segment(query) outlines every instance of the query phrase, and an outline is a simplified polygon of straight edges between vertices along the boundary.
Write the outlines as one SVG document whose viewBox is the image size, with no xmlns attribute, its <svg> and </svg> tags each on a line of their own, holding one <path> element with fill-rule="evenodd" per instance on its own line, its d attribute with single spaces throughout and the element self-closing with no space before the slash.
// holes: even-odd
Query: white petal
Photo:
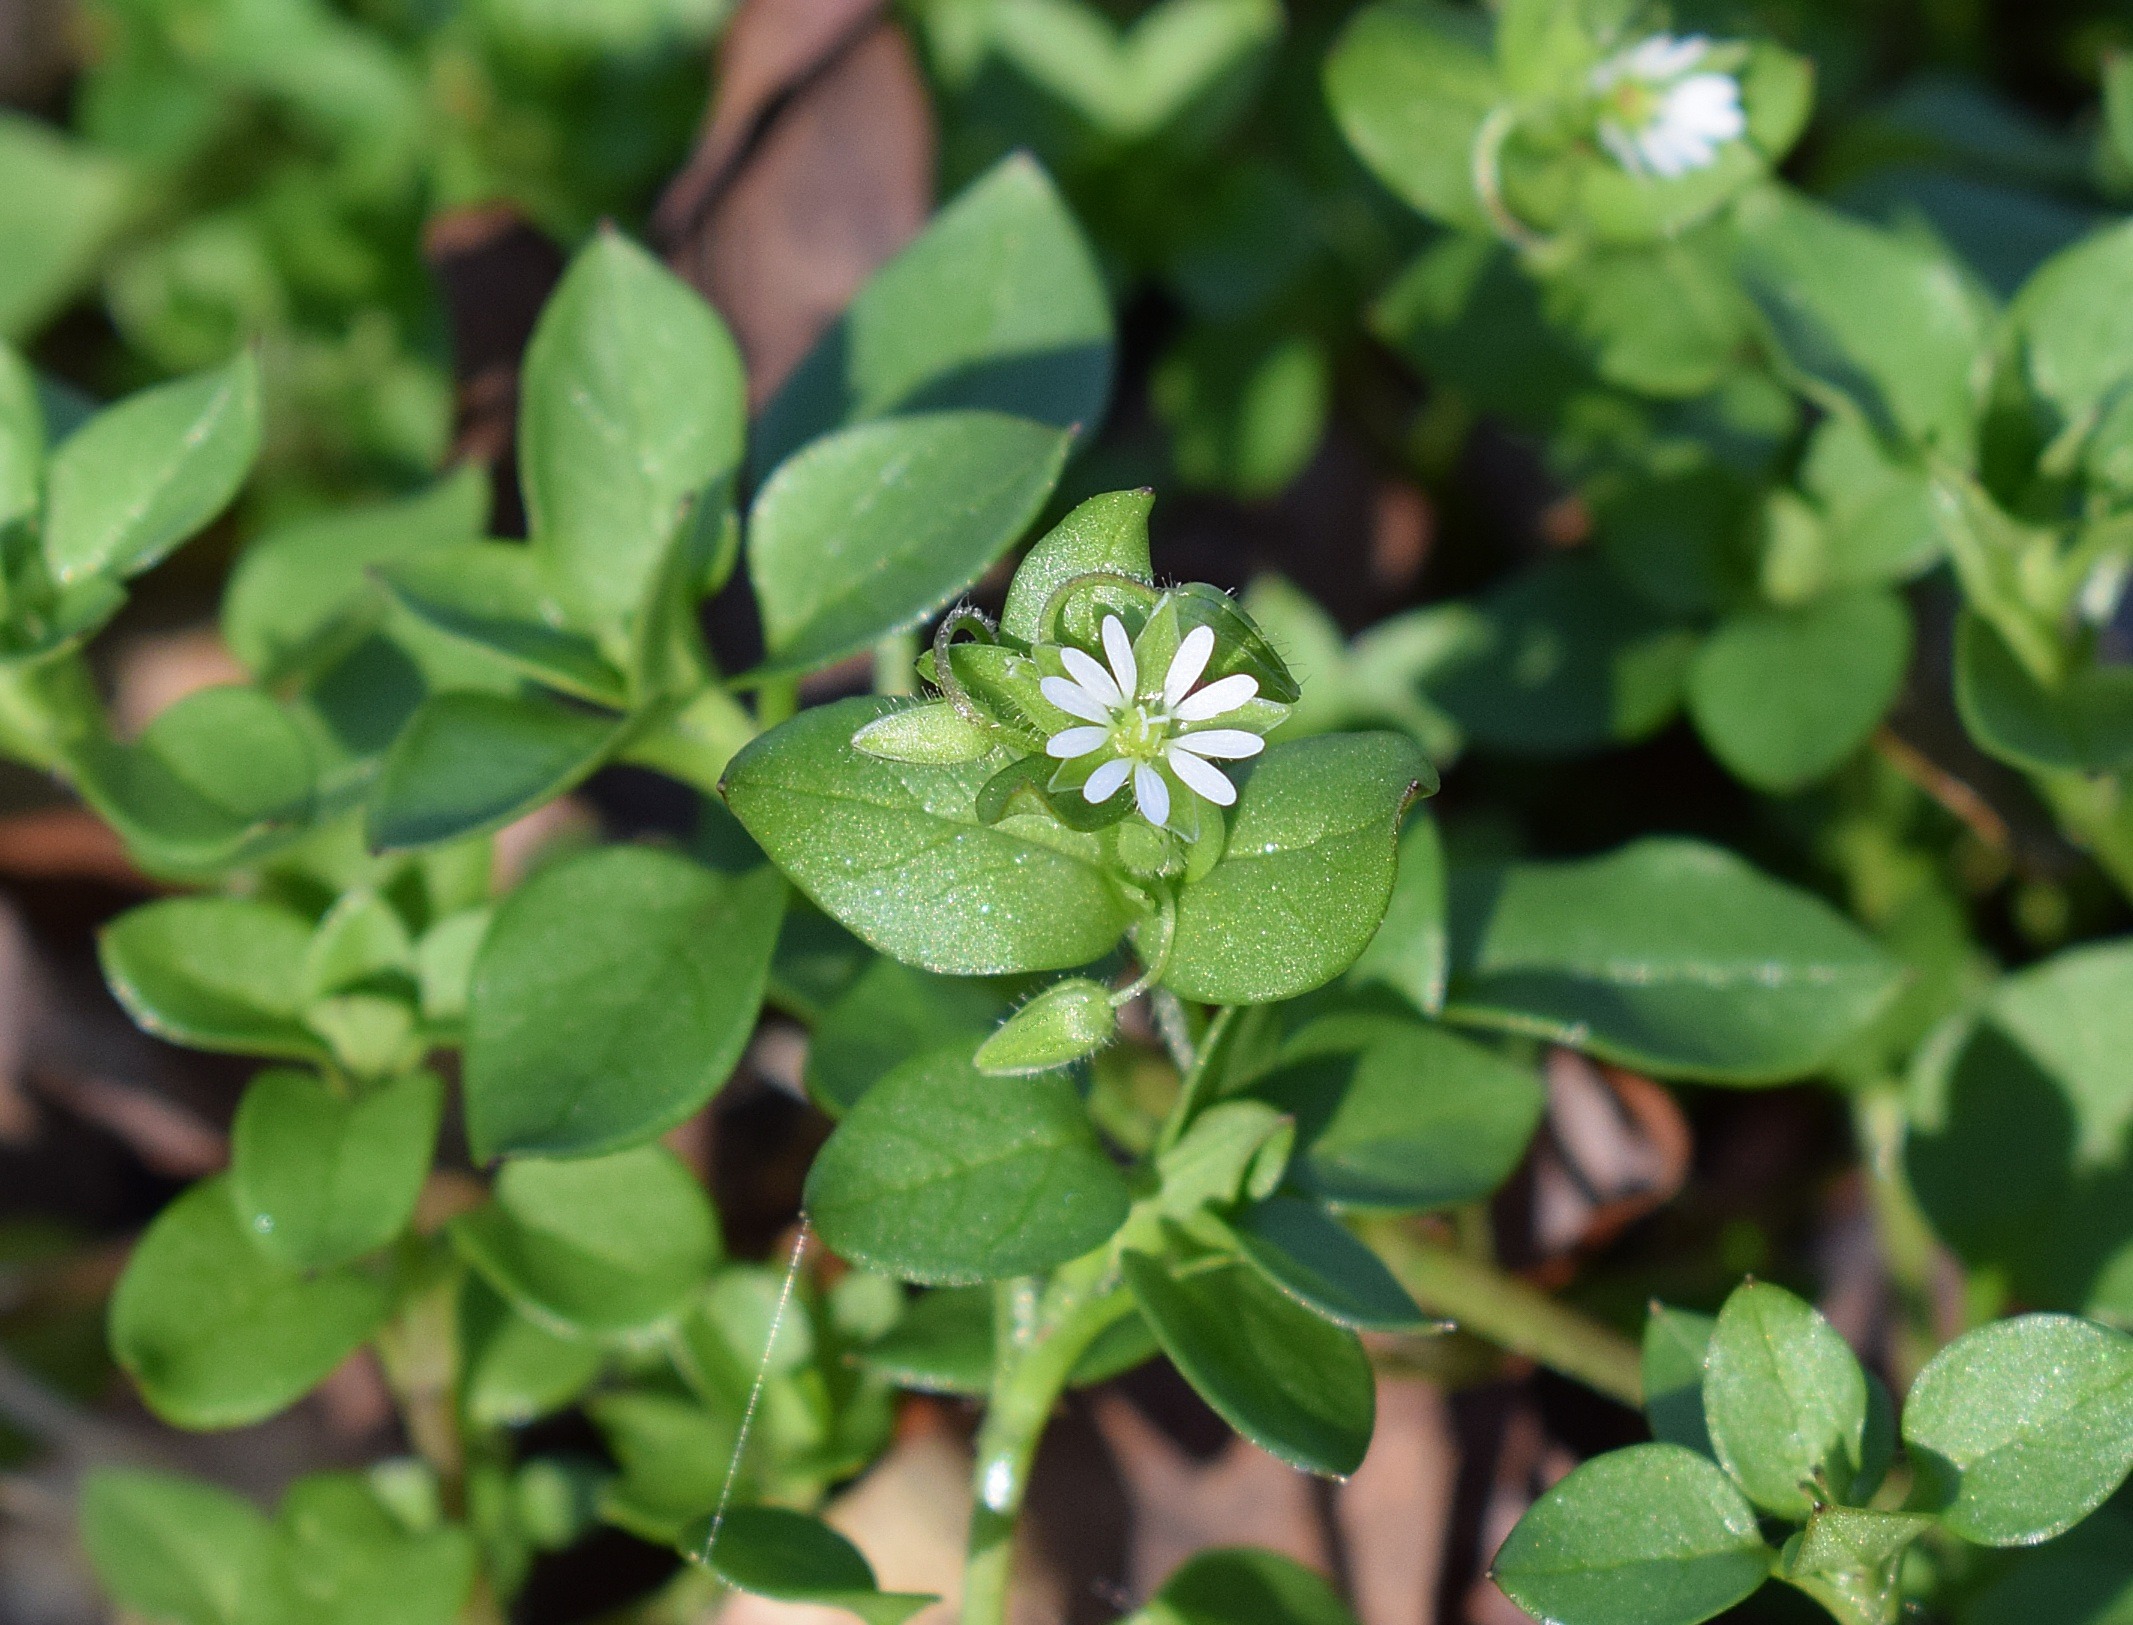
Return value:
<svg viewBox="0 0 2133 1625">
<path fill-rule="evenodd" d="M 1165 706 L 1175 708 L 1188 693 L 1204 671 L 1213 651 L 1216 639 L 1212 628 L 1203 625 L 1193 628 L 1182 641 L 1169 666 L 1163 682 L 1162 697 Z"/>
<path fill-rule="evenodd" d="M 1132 764 L 1124 758 L 1113 758 L 1097 767 L 1083 787 L 1082 793 L 1086 801 L 1093 805 L 1106 801 L 1119 789 L 1132 771 Z"/>
<path fill-rule="evenodd" d="M 1241 759 L 1255 756 L 1265 749 L 1265 740 L 1260 736 L 1241 729 L 1213 729 L 1183 735 L 1173 741 L 1170 748 L 1184 750 L 1199 756 L 1224 759 Z"/>
<path fill-rule="evenodd" d="M 1202 798 L 1220 806 L 1232 806 L 1237 798 L 1236 789 L 1223 773 L 1204 760 L 1179 749 L 1174 743 L 1166 753 L 1168 764 L 1181 781 Z"/>
<path fill-rule="evenodd" d="M 1105 617 L 1101 629 L 1101 638 L 1109 659 L 1111 670 L 1122 696 L 1131 697 L 1138 692 L 1138 672 L 1131 641 L 1118 617 L 1113 615 Z"/>
<path fill-rule="evenodd" d="M 1062 711 L 1094 723 L 1108 723 L 1112 718 L 1112 709 L 1082 687 L 1064 678 L 1049 675 L 1040 681 L 1040 691 L 1047 700 Z"/>
<path fill-rule="evenodd" d="M 1100 749 L 1110 738 L 1109 729 L 1091 726 L 1066 729 L 1052 736 L 1046 744 L 1047 754 L 1056 759 L 1075 759 Z"/>
<path fill-rule="evenodd" d="M 1144 763 L 1134 768 L 1134 783 L 1136 799 L 1142 815 L 1151 823 L 1159 827 L 1167 823 L 1170 812 L 1170 797 L 1168 787 L 1157 770 Z"/>
<path fill-rule="evenodd" d="M 1097 701 L 1115 710 L 1123 706 L 1125 695 L 1102 665 L 1081 650 L 1065 646 L 1061 651 L 1061 657 L 1071 677 Z"/>
<path fill-rule="evenodd" d="M 1254 697 L 1258 691 L 1257 679 L 1247 674 L 1236 674 L 1219 680 L 1188 696 L 1175 707 L 1175 714 L 1179 719 L 1190 722 L 1207 720 L 1238 709 Z"/>
</svg>

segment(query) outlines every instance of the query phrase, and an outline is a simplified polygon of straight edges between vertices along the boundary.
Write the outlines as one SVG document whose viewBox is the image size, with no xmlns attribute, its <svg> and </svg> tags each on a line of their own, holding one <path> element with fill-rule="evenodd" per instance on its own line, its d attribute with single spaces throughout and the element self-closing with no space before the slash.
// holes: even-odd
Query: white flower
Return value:
<svg viewBox="0 0 2133 1625">
<path fill-rule="evenodd" d="M 1594 67 L 1589 83 L 1603 103 L 1597 132 L 1603 145 L 1630 173 L 1672 179 L 1715 163 L 1719 147 L 1742 136 L 1747 128 L 1737 79 L 1727 72 L 1692 72 L 1712 48 L 1701 35 L 1682 38 L 1661 34 L 1647 38 Z"/>
<path fill-rule="evenodd" d="M 1170 820 L 1171 794 L 1164 770 L 1193 793 L 1220 807 L 1235 804 L 1237 790 L 1213 762 L 1249 758 L 1265 748 L 1260 735 L 1235 727 L 1208 727 L 1209 722 L 1237 711 L 1258 695 L 1257 679 L 1237 673 L 1195 689 L 1213 653 L 1216 639 L 1210 627 L 1194 627 L 1181 641 L 1159 685 L 1143 689 L 1133 646 L 1118 616 L 1106 616 L 1100 630 L 1109 668 L 1077 648 L 1065 647 L 1059 651 L 1069 677 L 1047 676 L 1039 685 L 1046 700 L 1087 725 L 1064 728 L 1047 740 L 1047 755 L 1065 762 L 1103 754 L 1081 789 L 1090 804 L 1107 802 L 1130 778 L 1140 815 L 1159 828 Z"/>
</svg>

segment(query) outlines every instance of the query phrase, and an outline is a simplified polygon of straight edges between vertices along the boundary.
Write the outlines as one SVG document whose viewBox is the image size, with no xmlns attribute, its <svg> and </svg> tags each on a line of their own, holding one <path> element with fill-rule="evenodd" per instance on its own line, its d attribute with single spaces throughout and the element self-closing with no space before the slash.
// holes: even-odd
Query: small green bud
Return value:
<svg viewBox="0 0 2133 1625">
<path fill-rule="evenodd" d="M 862 727 L 853 737 L 852 746 L 863 753 L 891 761 L 932 765 L 951 765 L 978 760 L 994 749 L 988 732 L 965 718 L 953 704 L 942 701 L 906 706 L 893 710 Z"/>
<path fill-rule="evenodd" d="M 1115 1032 L 1116 1014 L 1108 988 L 1088 978 L 1072 978 L 1053 985 L 1020 1009 L 979 1047 L 974 1058 L 978 1070 L 995 1075 L 1036 1073 L 1067 1065 L 1109 1044 Z"/>
</svg>

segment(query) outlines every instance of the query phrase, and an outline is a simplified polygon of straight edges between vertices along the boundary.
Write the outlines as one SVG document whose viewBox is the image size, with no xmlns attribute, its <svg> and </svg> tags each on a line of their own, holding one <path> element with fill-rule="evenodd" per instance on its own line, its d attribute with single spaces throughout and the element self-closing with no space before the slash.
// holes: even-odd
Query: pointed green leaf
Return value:
<svg viewBox="0 0 2133 1625">
<path fill-rule="evenodd" d="M 590 625 L 609 625 L 637 611 L 672 537 L 714 483 L 735 473 L 741 457 L 747 398 L 739 355 L 722 322 L 698 294 L 620 233 L 604 228 L 580 251 L 542 313 L 526 352 L 521 388 L 518 450 L 533 548 L 548 563 L 552 580 Z"/>
<path fill-rule="evenodd" d="M 214 1486 L 174 1474 L 135 1468 L 101 1467 L 90 1474 L 83 1486 L 80 1507 L 83 1540 L 102 1586 L 120 1606 L 141 1616 L 186 1625 L 251 1625 L 273 1579 L 274 1531 L 266 1516 L 246 1500 Z"/>
<path fill-rule="evenodd" d="M 1761 1508 L 1796 1522 L 1804 1521 L 1820 1499 L 1849 1499 L 1863 1461 L 1868 1404 L 1867 1379 L 1847 1345 L 1813 1307 L 1778 1286 L 1750 1282 L 1730 1294 L 1718 1317 L 1707 1351 L 1703 1389 L 1704 1412 L 1716 1458 Z"/>
<path fill-rule="evenodd" d="M 1292 1197 L 1276 1196 L 1247 1208 L 1232 1224 L 1243 1255 L 1283 1291 L 1329 1321 L 1359 1330 L 1414 1331 L 1433 1325 L 1372 1251 L 1318 1204 Z"/>
<path fill-rule="evenodd" d="M 100 413 L 54 452 L 49 465 L 44 549 L 53 577 L 63 585 L 94 575 L 130 576 L 148 568 L 220 512 L 240 488 L 258 451 L 261 430 L 259 371 L 248 351 L 222 368 L 144 391 Z"/>
<path fill-rule="evenodd" d="M 426 699 L 394 742 L 379 771 L 366 814 L 367 837 L 374 850 L 387 851 L 422 847 L 494 830 L 577 785 L 606 759 L 628 730 L 624 719 L 567 709 L 555 702 L 478 693 L 445 693 Z"/>
<path fill-rule="evenodd" d="M 779 1507 L 751 1505 L 728 1508 L 721 1517 L 684 1538 L 690 1555 L 736 1589 L 782 1601 L 842 1609 L 873 1625 L 898 1625 L 938 1600 L 930 1595 L 881 1593 L 867 1559 L 841 1534 L 813 1516 Z"/>
<path fill-rule="evenodd" d="M 1706 1420 L 1703 1393 L 1706 1359 L 1716 1317 L 1674 1308 L 1653 1301 L 1643 1337 L 1641 1366 L 1644 1413 L 1655 1439 L 1687 1448 L 1716 1460 Z"/>
<path fill-rule="evenodd" d="M 592 703 L 617 708 L 625 705 L 625 679 L 604 657 L 595 639 L 572 628 L 537 555 L 528 547 L 502 542 L 467 541 L 423 550 L 412 557 L 383 565 L 377 573 L 398 603 L 427 624 L 491 656 L 515 672 Z"/>
<path fill-rule="evenodd" d="M 1289 1558 L 1270 1551 L 1239 1547 L 1205 1550 L 1195 1554 L 1171 1574 L 1146 1607 L 1129 1617 L 1125 1625 L 1355 1625 L 1355 1619 L 1324 1577 Z"/>
<path fill-rule="evenodd" d="M 307 991 L 302 977 L 312 930 L 302 917 L 277 906 L 242 898 L 164 899 L 129 911 L 103 931 L 98 946 L 106 980 L 130 1016 L 147 1032 L 190 1047 L 236 1053 L 323 1059 L 324 1047 L 301 1023 L 300 1013 Z"/>
<path fill-rule="evenodd" d="M 886 634 L 915 624 L 962 592 L 1025 531 L 1056 483 L 1072 440 L 1072 432 L 995 412 L 966 411 L 923 414 L 861 425 L 818 439 L 782 464 L 757 495 L 749 521 L 748 568 L 762 613 L 767 656 L 762 673 L 798 674 L 866 649 Z"/>
<path fill-rule="evenodd" d="M 1055 592 L 1075 578 L 1090 574 L 1113 574 L 1144 583 L 1152 582 L 1147 522 L 1155 497 L 1146 488 L 1105 493 L 1084 500 L 1028 551 L 1011 581 L 1000 623 L 1001 635 L 1027 645 L 1043 638 L 1043 612 Z"/>
<path fill-rule="evenodd" d="M 892 413 L 979 408 L 1008 413 L 1061 428 L 1095 428 L 1108 399 L 1114 341 L 1110 304 L 1101 274 L 1073 216 L 1042 169 L 1024 154 L 1004 159 L 948 203 L 922 236 L 876 273 L 763 412 L 752 457 L 759 478 L 819 435 Z"/>
<path fill-rule="evenodd" d="M 1240 1433 L 1293 1467 L 1343 1477 L 1358 1468 L 1367 1449 L 1375 1415 L 1375 1379 L 1357 1336 L 1304 1308 L 1245 1262 L 1213 1255 L 1172 1261 L 1129 1250 L 1120 1260 L 1126 1279 L 1165 1352 L 1200 1395 Z"/>
<path fill-rule="evenodd" d="M 1447 1018 L 1546 1037 L 1661 1076 L 1750 1084 L 1811 1072 L 1879 1016 L 1902 986 L 1902 969 L 1876 944 L 1822 901 L 1763 875 L 1729 852 L 1688 840 L 1650 837 L 1598 858 L 1455 872 L 1452 882 L 1452 975 Z"/>
</svg>

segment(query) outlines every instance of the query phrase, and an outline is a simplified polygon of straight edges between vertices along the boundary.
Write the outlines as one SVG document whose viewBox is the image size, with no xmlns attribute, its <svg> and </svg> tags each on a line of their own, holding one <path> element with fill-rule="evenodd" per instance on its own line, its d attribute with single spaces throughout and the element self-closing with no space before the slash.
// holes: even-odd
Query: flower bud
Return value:
<svg viewBox="0 0 2133 1625">
<path fill-rule="evenodd" d="M 1035 1073 L 1071 1064 L 1105 1046 L 1114 1036 L 1116 1015 L 1108 988 L 1088 978 L 1072 978 L 1053 985 L 1026 1004 L 979 1047 L 974 1058 L 978 1070 L 995 1075 Z"/>
</svg>

